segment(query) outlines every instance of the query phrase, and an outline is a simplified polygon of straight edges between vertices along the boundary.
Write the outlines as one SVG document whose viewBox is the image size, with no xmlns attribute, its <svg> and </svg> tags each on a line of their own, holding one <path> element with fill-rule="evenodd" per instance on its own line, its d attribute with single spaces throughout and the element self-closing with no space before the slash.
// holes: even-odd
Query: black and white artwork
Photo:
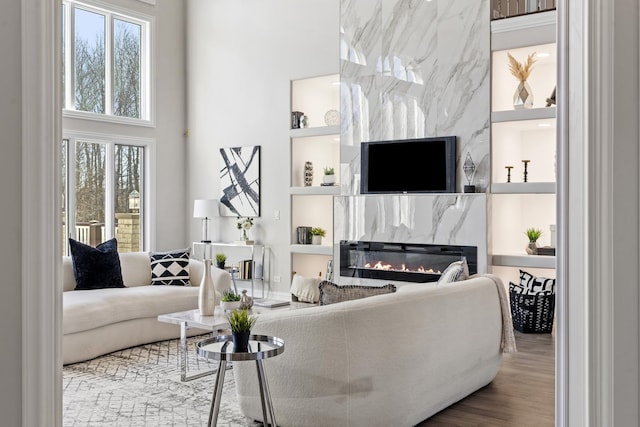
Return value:
<svg viewBox="0 0 640 427">
<path fill-rule="evenodd" d="M 250 217 L 260 217 L 260 146 L 250 146 L 246 147 L 220 148 L 221 161 L 220 165 L 221 193 L 220 202 L 223 207 L 221 214 L 227 216 Z"/>
</svg>

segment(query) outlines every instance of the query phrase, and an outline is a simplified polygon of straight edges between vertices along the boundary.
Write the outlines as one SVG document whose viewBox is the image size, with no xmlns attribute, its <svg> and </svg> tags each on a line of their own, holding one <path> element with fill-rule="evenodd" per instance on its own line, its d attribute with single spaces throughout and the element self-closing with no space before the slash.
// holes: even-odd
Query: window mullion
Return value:
<svg viewBox="0 0 640 427">
<path fill-rule="evenodd" d="M 113 107 L 113 89 L 114 79 L 113 75 L 114 53 L 114 27 L 113 16 L 110 14 L 105 14 L 106 23 L 105 28 L 105 114 L 110 116 L 114 114 Z"/>
<path fill-rule="evenodd" d="M 65 77 L 65 94 L 62 95 L 65 97 L 65 108 L 71 110 L 75 110 L 75 33 L 73 29 L 75 28 L 75 4 L 65 3 L 65 11 L 66 15 L 65 20 L 67 24 L 65 30 L 65 42 L 66 40 L 65 59 L 66 68 Z"/>
<path fill-rule="evenodd" d="M 67 146 L 67 193 L 66 197 L 67 211 L 67 237 L 71 237 L 77 240 L 76 225 L 76 159 L 77 155 L 76 138 L 67 138 L 68 141 Z"/>
<path fill-rule="evenodd" d="M 106 240 L 115 237 L 115 160 L 115 143 L 111 142 L 106 144 L 105 173 L 105 220 Z"/>
</svg>

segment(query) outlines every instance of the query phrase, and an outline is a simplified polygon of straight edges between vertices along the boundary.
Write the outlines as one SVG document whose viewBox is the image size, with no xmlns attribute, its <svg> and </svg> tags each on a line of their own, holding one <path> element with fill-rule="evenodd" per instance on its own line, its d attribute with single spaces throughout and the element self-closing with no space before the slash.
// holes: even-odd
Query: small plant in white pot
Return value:
<svg viewBox="0 0 640 427">
<path fill-rule="evenodd" d="M 216 260 L 216 267 L 222 269 L 224 269 L 226 260 L 227 258 L 225 254 L 221 253 L 217 253 L 215 256 Z"/>
<path fill-rule="evenodd" d="M 317 245 L 321 245 L 322 243 L 322 238 L 326 236 L 326 231 L 323 229 L 319 227 L 314 227 L 311 229 L 312 243 L 312 244 Z"/>
<path fill-rule="evenodd" d="M 221 308 L 225 311 L 231 311 L 240 308 L 241 301 L 241 296 L 234 293 L 230 290 L 228 290 L 223 293 L 220 304 Z"/>
<path fill-rule="evenodd" d="M 331 185 L 335 184 L 335 172 L 334 168 L 329 167 L 325 167 L 324 170 L 323 183 L 326 185 Z"/>
</svg>

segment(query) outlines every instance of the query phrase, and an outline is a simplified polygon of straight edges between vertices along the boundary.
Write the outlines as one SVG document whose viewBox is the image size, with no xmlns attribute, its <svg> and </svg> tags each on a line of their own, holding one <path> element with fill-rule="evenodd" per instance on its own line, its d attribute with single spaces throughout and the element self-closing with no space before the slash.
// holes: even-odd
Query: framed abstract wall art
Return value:
<svg viewBox="0 0 640 427">
<path fill-rule="evenodd" d="M 244 147 L 229 147 L 220 149 L 220 169 L 221 191 L 220 202 L 222 206 L 221 214 L 225 216 L 252 217 L 260 217 L 260 146 L 248 146 Z"/>
</svg>

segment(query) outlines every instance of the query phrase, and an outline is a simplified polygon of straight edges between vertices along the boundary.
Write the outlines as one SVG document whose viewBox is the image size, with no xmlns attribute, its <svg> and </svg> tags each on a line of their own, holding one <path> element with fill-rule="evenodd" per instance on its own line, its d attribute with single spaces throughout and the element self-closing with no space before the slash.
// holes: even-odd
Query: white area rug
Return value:
<svg viewBox="0 0 640 427">
<path fill-rule="evenodd" d="M 179 340 L 170 340 L 119 351 L 88 361 L 66 366 L 63 370 L 63 425 L 68 427 L 117 426 L 202 426 L 207 425 L 215 375 L 211 375 L 188 382 L 181 382 L 178 353 Z M 257 426 L 262 425 L 248 420 L 241 415 L 236 402 L 235 387 L 232 371 L 227 371 L 218 422 L 218 426 Z M 204 336 L 189 338 L 189 370 L 211 369 L 211 365 L 197 358 L 194 344 L 205 337 Z"/>
</svg>

